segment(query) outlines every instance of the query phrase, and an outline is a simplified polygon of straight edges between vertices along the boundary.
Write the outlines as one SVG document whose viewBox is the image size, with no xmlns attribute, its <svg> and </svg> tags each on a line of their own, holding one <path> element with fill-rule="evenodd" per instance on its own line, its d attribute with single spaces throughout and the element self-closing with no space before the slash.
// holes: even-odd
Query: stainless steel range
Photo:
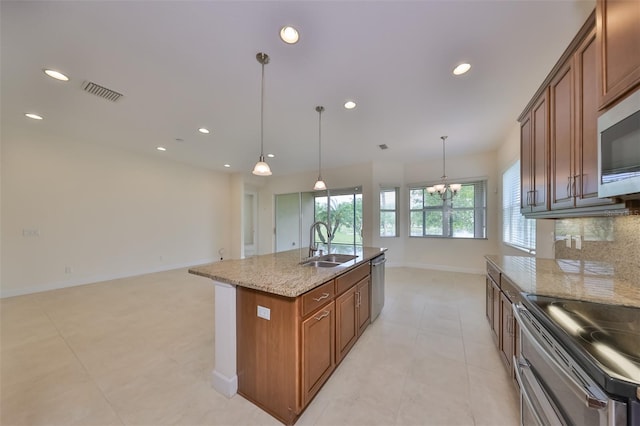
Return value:
<svg viewBox="0 0 640 426">
<path fill-rule="evenodd" d="M 521 355 L 514 363 L 521 390 L 522 425 L 640 425 L 640 308 L 624 307 L 588 302 L 527 295 L 524 299 L 524 305 L 514 306 L 514 312 L 521 329 Z"/>
</svg>

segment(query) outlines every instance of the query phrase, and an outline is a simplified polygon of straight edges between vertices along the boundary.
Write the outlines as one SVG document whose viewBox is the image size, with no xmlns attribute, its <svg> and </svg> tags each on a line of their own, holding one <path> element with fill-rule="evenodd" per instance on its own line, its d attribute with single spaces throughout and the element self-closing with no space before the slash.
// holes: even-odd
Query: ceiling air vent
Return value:
<svg viewBox="0 0 640 426">
<path fill-rule="evenodd" d="M 386 144 L 380 144 L 379 147 L 381 150 L 385 150 L 389 148 L 388 147 Z"/>
<path fill-rule="evenodd" d="M 83 84 L 83 90 L 89 93 L 108 100 L 114 102 L 118 100 L 123 95 L 110 89 L 89 81 L 88 81 Z"/>
</svg>

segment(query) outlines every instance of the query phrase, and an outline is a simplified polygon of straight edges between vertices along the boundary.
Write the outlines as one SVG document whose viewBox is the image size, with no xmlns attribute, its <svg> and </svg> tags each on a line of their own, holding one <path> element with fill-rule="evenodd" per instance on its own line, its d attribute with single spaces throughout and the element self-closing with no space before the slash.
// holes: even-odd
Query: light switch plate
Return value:
<svg viewBox="0 0 640 426">
<path fill-rule="evenodd" d="M 270 320 L 270 309 L 259 305 L 257 307 L 257 316 L 264 319 L 269 320 Z"/>
</svg>

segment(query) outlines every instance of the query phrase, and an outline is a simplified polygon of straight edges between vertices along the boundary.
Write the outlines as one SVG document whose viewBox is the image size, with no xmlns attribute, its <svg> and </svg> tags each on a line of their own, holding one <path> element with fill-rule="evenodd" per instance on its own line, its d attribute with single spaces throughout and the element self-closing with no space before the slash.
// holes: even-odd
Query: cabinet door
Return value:
<svg viewBox="0 0 640 426">
<path fill-rule="evenodd" d="M 597 126 L 598 111 L 597 90 L 596 34 L 594 29 L 578 48 L 575 55 L 576 97 L 576 133 L 574 154 L 575 174 L 575 206 L 584 206 L 608 204 L 615 203 L 611 198 L 598 199 L 598 175 Z"/>
<path fill-rule="evenodd" d="M 501 313 L 500 308 L 501 299 L 500 301 L 501 292 L 499 288 L 496 283 L 492 282 L 492 298 L 493 306 L 492 325 L 493 337 L 496 344 L 498 347 L 500 344 Z"/>
<path fill-rule="evenodd" d="M 492 294 L 493 296 L 492 284 L 492 280 L 487 274 L 486 279 L 486 296 L 485 294 L 486 309 L 485 314 L 490 326 L 494 325 L 493 324 L 493 301 Z"/>
<path fill-rule="evenodd" d="M 514 328 L 513 324 L 514 320 L 511 310 L 511 301 L 502 293 L 500 297 L 501 328 L 500 333 L 500 347 L 502 358 L 510 372 L 512 365 L 512 358 L 515 353 L 513 331 L 514 333 Z"/>
<path fill-rule="evenodd" d="M 370 322 L 370 281 L 369 277 L 361 280 L 357 287 L 357 304 L 358 326 L 358 336 L 362 334 Z"/>
<path fill-rule="evenodd" d="M 572 155 L 574 143 L 574 131 L 573 127 L 574 119 L 574 76 L 573 61 L 569 60 L 550 83 L 549 93 L 550 127 L 550 209 L 561 209 L 572 208 L 574 204 L 573 194 L 575 190 L 574 174 L 572 168 Z"/>
<path fill-rule="evenodd" d="M 303 406 L 307 405 L 323 384 L 330 375 L 335 367 L 335 310 L 334 303 L 332 302 L 318 310 L 302 323 L 302 366 Z"/>
<path fill-rule="evenodd" d="M 337 298 L 335 302 L 336 306 L 336 361 L 338 364 L 354 344 L 358 336 L 358 328 L 356 312 L 356 298 L 357 286 L 354 286 Z"/>
<path fill-rule="evenodd" d="M 532 183 L 532 159 L 531 155 L 532 151 L 531 138 L 532 131 L 531 126 L 531 114 L 529 113 L 523 120 L 521 123 L 520 139 L 521 143 L 520 149 L 521 159 L 520 163 L 521 171 L 521 210 L 523 213 L 527 213 L 531 211 L 532 202 L 531 198 L 533 186 Z"/>
<path fill-rule="evenodd" d="M 640 2 L 636 0 L 598 0 L 596 8 L 598 47 L 598 69 L 601 74 L 598 80 L 600 88 L 598 92 L 599 96 L 599 109 L 603 109 L 622 97 L 640 83 L 640 23 Z"/>
<path fill-rule="evenodd" d="M 547 190 L 548 162 L 548 132 L 549 128 L 548 121 L 548 89 L 541 96 L 532 109 L 532 133 L 531 137 L 532 151 L 532 169 L 533 175 L 532 196 L 533 202 L 531 208 L 533 212 L 544 211 L 548 210 L 548 194 Z"/>
</svg>

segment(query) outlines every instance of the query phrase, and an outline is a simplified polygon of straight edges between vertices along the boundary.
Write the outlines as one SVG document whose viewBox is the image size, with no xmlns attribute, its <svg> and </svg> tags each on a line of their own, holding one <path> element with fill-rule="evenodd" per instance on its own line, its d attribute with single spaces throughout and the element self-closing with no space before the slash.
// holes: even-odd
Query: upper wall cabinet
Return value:
<svg viewBox="0 0 640 426">
<path fill-rule="evenodd" d="M 550 123 L 550 209 L 555 210 L 588 206 L 613 204 L 613 200 L 598 198 L 597 161 L 597 118 L 598 110 L 596 98 L 597 88 L 596 79 L 596 55 L 595 28 L 591 28 L 572 54 L 555 75 L 549 85 Z"/>
<path fill-rule="evenodd" d="M 598 103 L 599 109 L 605 109 L 621 98 L 635 87 L 640 84 L 640 0 L 598 0 L 596 8 L 597 20 L 597 49 L 599 69 L 598 90 Z"/>
<path fill-rule="evenodd" d="M 598 198 L 597 119 L 598 115 L 597 54 L 595 13 L 592 13 L 542 85 L 519 119 L 521 127 L 521 213 L 528 217 L 565 217 L 603 214 L 614 205 L 614 200 Z"/>
</svg>

